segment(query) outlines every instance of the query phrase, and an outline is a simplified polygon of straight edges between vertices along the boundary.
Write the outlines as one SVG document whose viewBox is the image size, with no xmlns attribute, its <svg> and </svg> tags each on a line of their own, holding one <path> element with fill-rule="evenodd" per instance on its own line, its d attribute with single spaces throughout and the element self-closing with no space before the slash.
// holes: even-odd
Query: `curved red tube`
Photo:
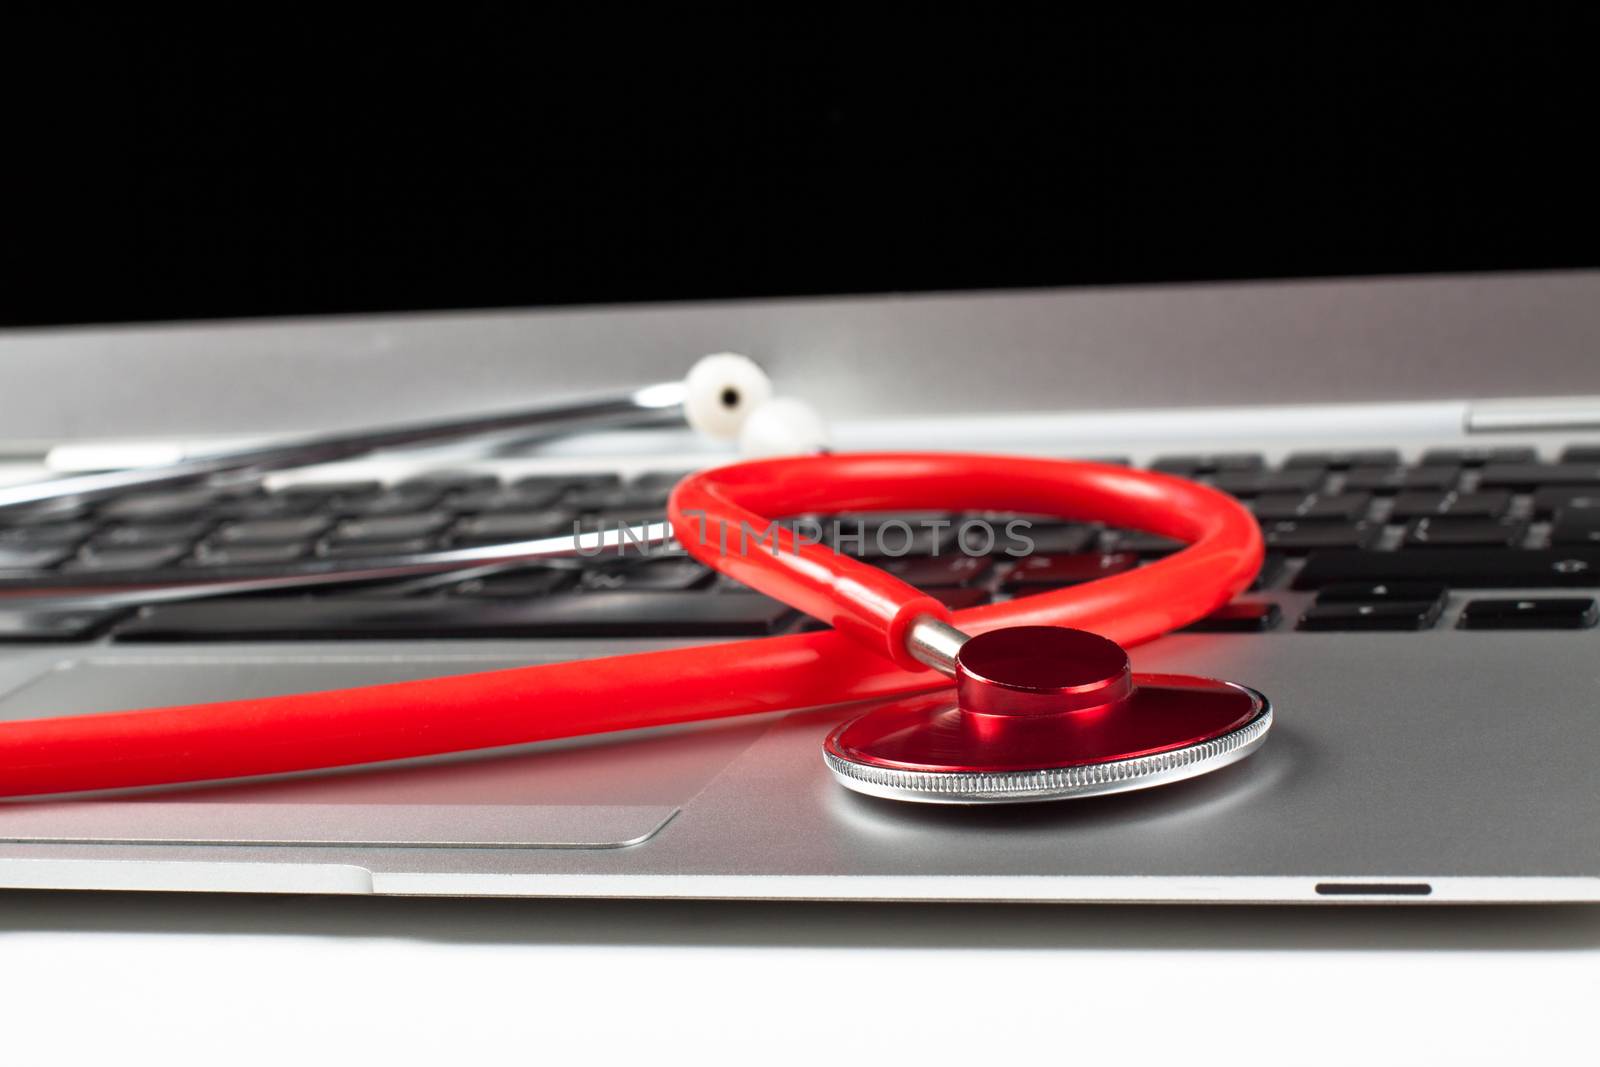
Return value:
<svg viewBox="0 0 1600 1067">
<path fill-rule="evenodd" d="M 834 631 L 291 696 L 0 723 L 0 796 L 52 793 L 250 776 L 348 765 L 912 693 L 949 684 L 939 675 L 886 659 L 882 636 L 873 639 L 877 652 Z M 1190 541 L 1190 547 L 1142 568 L 1084 585 L 956 613 L 950 621 L 972 634 L 1008 625 L 1070 625 L 1131 644 L 1150 639 L 1213 611 L 1252 581 L 1263 551 L 1256 523 L 1238 503 L 1214 490 L 1175 478 L 1115 466 L 1011 457 L 906 453 L 814 457 L 736 464 L 687 479 L 673 494 L 668 514 L 691 552 L 718 568 L 838 620 L 861 641 L 924 607 L 922 595 L 882 573 L 819 548 L 799 554 L 809 565 L 730 563 L 731 556 L 708 557 L 685 507 L 703 503 L 708 518 L 861 510 L 1007 510 L 1102 522 Z"/>
<path fill-rule="evenodd" d="M 772 519 L 818 510 L 847 511 L 913 506 L 887 503 L 882 457 L 869 456 L 825 456 L 757 461 L 690 475 L 675 487 L 667 510 L 676 535 L 690 555 L 735 579 L 831 625 L 833 629 L 911 671 L 925 669 L 908 652 L 905 632 L 919 614 L 947 620 L 951 615 L 942 603 L 874 566 L 857 561 L 801 537 Z M 827 484 L 825 494 L 815 491 L 819 484 Z"/>
</svg>

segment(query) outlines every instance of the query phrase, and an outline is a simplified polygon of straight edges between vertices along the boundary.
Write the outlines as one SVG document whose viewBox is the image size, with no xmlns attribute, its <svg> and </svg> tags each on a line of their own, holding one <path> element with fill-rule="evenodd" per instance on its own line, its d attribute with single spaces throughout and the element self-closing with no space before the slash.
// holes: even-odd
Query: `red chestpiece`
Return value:
<svg viewBox="0 0 1600 1067">
<path fill-rule="evenodd" d="M 1173 675 L 1133 675 L 1126 652 L 1114 642 L 1086 631 L 1044 626 L 1021 626 L 992 631 L 969 639 L 958 652 L 955 691 L 890 703 L 837 727 L 824 744 L 829 763 L 844 783 L 865 792 L 896 797 L 961 802 L 1044 799 L 1152 785 L 1202 773 L 1246 754 L 1264 735 L 1271 715 L 1262 696 L 1244 687 L 1211 679 Z"/>
</svg>

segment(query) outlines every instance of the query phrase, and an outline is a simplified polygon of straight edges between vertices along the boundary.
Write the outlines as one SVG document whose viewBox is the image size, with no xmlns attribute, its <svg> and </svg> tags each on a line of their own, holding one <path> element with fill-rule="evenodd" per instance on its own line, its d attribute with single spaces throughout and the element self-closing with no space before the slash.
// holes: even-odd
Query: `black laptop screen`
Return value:
<svg viewBox="0 0 1600 1067">
<path fill-rule="evenodd" d="M 779 56 L 772 35 L 706 59 L 651 40 L 655 28 L 635 27 L 626 56 L 607 39 L 571 47 L 541 23 L 503 23 L 487 16 L 434 28 L 300 26 L 207 40 L 137 36 L 133 17 L 75 25 L 10 110 L 0 262 L 0 325 L 24 325 L 885 292 L 1574 267 L 1595 264 L 1591 65 L 1582 34 L 1497 23 L 1270 31 L 1255 26 L 1151 27 L 1111 43 L 1092 23 L 1070 32 L 983 36 L 933 49 L 862 41 L 849 21 L 818 15 Z"/>
</svg>

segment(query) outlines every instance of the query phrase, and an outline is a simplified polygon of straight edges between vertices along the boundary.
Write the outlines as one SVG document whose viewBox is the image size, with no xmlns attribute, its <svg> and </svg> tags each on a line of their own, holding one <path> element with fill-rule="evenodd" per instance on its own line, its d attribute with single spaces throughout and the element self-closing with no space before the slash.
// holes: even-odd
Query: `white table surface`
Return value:
<svg viewBox="0 0 1600 1067">
<path fill-rule="evenodd" d="M 0 893 L 0 1037 L 5 1063 L 72 1062 L 303 1062 L 571 1063 L 582 1062 L 1001 1062 L 996 1053 L 1029 1054 L 1028 1063 L 1126 1062 L 1203 1063 L 1593 1063 L 1600 988 L 1600 908 L 1182 908 L 501 901 L 94 894 Z"/>
</svg>

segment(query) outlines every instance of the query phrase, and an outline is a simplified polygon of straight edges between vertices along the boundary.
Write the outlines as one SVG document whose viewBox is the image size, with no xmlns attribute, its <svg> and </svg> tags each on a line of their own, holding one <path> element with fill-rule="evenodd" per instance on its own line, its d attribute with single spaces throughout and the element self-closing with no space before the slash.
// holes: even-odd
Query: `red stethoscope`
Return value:
<svg viewBox="0 0 1600 1067">
<path fill-rule="evenodd" d="M 1189 676 L 1132 674 L 1123 648 L 1172 631 L 1219 608 L 1253 581 L 1263 548 L 1255 519 L 1231 497 L 1193 482 L 1118 466 L 1035 458 L 909 452 L 822 455 L 743 462 L 687 476 L 670 495 L 668 519 L 685 550 L 706 565 L 832 625 L 825 631 L 301 695 L 0 723 L 0 795 L 59 793 L 296 772 L 529 743 L 565 737 L 862 701 L 876 703 L 830 732 L 822 748 L 827 767 L 850 790 L 897 799 L 949 803 L 1015 802 L 1079 796 L 1145 787 L 1205 773 L 1249 754 L 1263 742 L 1273 716 L 1266 698 L 1242 685 Z M 1132 528 L 1185 541 L 1187 548 L 1138 569 L 1056 591 L 951 613 L 943 604 L 875 567 L 798 540 L 789 529 L 752 551 L 729 550 L 721 531 L 793 514 L 917 510 L 1019 512 Z"/>
</svg>

